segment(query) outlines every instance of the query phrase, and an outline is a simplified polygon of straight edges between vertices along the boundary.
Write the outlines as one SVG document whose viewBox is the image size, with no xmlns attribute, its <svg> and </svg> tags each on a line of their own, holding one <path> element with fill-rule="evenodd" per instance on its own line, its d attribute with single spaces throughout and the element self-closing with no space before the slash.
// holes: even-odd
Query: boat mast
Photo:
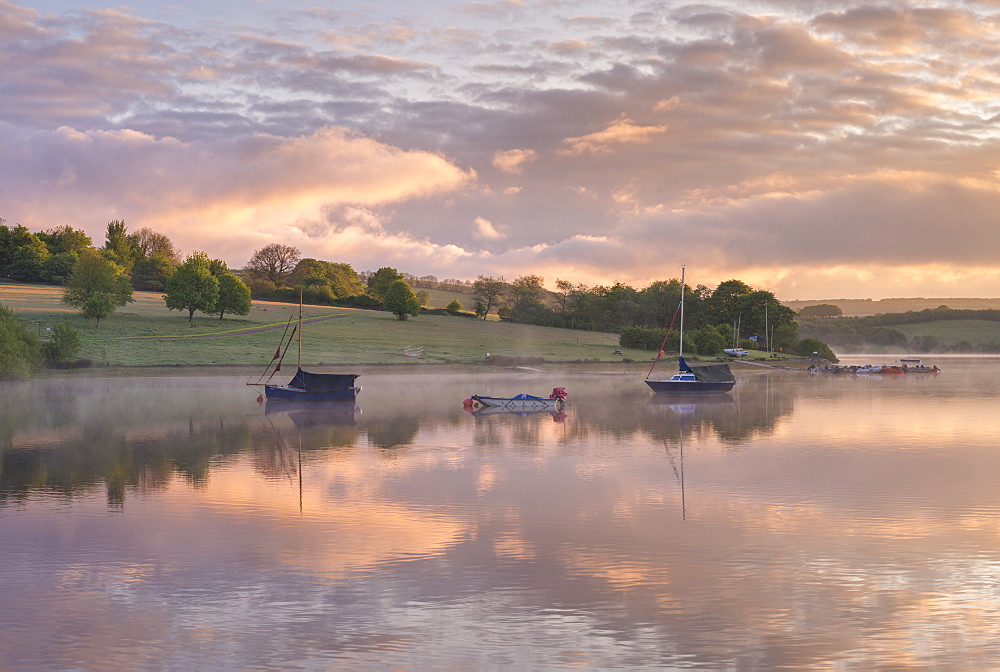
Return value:
<svg viewBox="0 0 1000 672">
<path fill-rule="evenodd" d="M 683 357 L 683 346 L 684 324 L 684 310 L 685 280 L 685 267 L 682 265 L 681 288 L 680 313 L 679 344 L 679 356 Z"/>
<path fill-rule="evenodd" d="M 300 288 L 299 316 L 298 317 L 298 358 L 297 367 L 301 369 L 301 363 L 302 343 L 301 339 L 302 333 L 302 291 Z"/>
</svg>

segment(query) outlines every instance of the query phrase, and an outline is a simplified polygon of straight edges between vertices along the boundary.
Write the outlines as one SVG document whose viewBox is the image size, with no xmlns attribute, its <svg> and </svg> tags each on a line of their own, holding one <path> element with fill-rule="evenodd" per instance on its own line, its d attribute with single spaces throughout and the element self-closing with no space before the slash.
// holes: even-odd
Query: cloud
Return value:
<svg viewBox="0 0 1000 672">
<path fill-rule="evenodd" d="M 7 216 L 25 225 L 39 229 L 65 223 L 84 228 L 98 240 L 108 219 L 124 217 L 132 229 L 147 225 L 166 234 L 184 249 L 212 249 L 214 254 L 237 260 L 273 239 L 296 245 L 302 240 L 309 223 L 324 220 L 326 209 L 338 205 L 374 207 L 465 188 L 473 177 L 437 155 L 404 150 L 330 126 L 306 136 L 291 138 L 260 134 L 233 140 L 185 143 L 171 138 L 158 139 L 132 131 L 80 132 L 65 128 L 23 136 L 15 126 L 0 125 L 2 144 L 25 159 L 0 166 L 0 197 L 8 206 Z"/>
<path fill-rule="evenodd" d="M 631 119 L 623 118 L 614 121 L 603 130 L 579 137 L 567 138 L 562 142 L 570 147 L 564 151 L 569 154 L 598 153 L 609 153 L 622 146 L 642 144 L 650 142 L 653 136 L 667 133 L 667 126 L 637 126 Z"/>
<path fill-rule="evenodd" d="M 0 0 L 0 140 L 9 159 L 0 169 L 0 216 L 35 227 L 84 226 L 99 239 L 111 217 L 161 230 L 186 249 L 205 249 L 238 267 L 254 248 L 273 241 L 296 243 L 304 253 L 371 269 L 389 264 L 411 273 L 458 277 L 531 273 L 585 283 L 644 282 L 674 275 L 680 263 L 694 263 L 709 282 L 739 277 L 793 293 L 783 298 L 815 296 L 828 286 L 860 296 L 930 294 L 949 282 L 955 293 L 1000 294 L 991 265 L 996 251 L 989 223 L 997 205 L 1000 28 L 989 3 L 888 4 L 787 2 L 622 6 L 595 3 L 470 3 L 447 16 L 433 3 L 395 16 L 388 5 L 361 4 L 348 11 L 286 12 L 265 22 L 251 4 L 232 22 L 169 23 L 181 14 L 141 9 L 48 14 Z"/>
<path fill-rule="evenodd" d="M 498 151 L 494 154 L 492 165 L 502 171 L 514 174 L 522 174 L 525 164 L 535 161 L 537 158 L 537 153 L 533 150 L 528 150 L 517 149 L 511 150 Z"/>
<path fill-rule="evenodd" d="M 497 228 L 492 222 L 480 217 L 475 218 L 476 235 L 482 238 L 490 240 L 498 240 L 506 237 L 506 235 L 497 229 Z"/>
</svg>

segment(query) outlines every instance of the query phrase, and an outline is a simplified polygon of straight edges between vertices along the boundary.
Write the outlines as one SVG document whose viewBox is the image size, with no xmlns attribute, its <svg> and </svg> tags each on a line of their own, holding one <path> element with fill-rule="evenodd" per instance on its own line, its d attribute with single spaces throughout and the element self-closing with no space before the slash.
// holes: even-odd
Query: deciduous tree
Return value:
<svg viewBox="0 0 1000 672">
<path fill-rule="evenodd" d="M 484 304 L 484 310 L 482 313 L 481 319 L 485 320 L 491 310 L 495 308 L 507 289 L 507 284 L 502 277 L 483 276 L 479 275 L 473 285 L 473 291 L 476 299 Z"/>
<path fill-rule="evenodd" d="M 78 254 L 93 245 L 92 240 L 83 230 L 78 230 L 68 225 L 64 225 L 35 234 L 47 245 L 51 255 L 73 252 Z"/>
<path fill-rule="evenodd" d="M 375 298 L 383 302 L 389 288 L 396 282 L 402 280 L 402 275 L 395 268 L 387 267 L 382 267 L 369 277 L 367 283 L 368 293 Z"/>
<path fill-rule="evenodd" d="M 193 321 L 194 311 L 200 311 L 214 315 L 219 297 L 219 280 L 210 273 L 210 258 L 203 252 L 193 252 L 174 272 L 167 281 L 165 298 L 166 308 L 173 310 L 187 310 L 189 314 L 189 323 Z"/>
<path fill-rule="evenodd" d="M 106 241 L 103 250 L 106 258 L 120 266 L 129 277 L 132 269 L 139 256 L 134 237 L 129 235 L 124 220 L 113 220 L 107 224 L 106 233 Z"/>
<path fill-rule="evenodd" d="M 169 237 L 148 227 L 142 227 L 132 235 L 134 246 L 140 258 L 147 258 L 158 256 L 165 258 L 175 266 L 180 263 L 180 258 L 172 242 Z"/>
<path fill-rule="evenodd" d="M 278 285 L 287 278 L 295 267 L 301 257 L 301 252 L 295 247 L 278 243 L 273 243 L 255 251 L 246 265 L 245 270 L 257 277 L 268 280 Z"/>
<path fill-rule="evenodd" d="M 87 249 L 80 255 L 67 282 L 62 301 L 68 305 L 81 310 L 85 317 L 96 319 L 98 327 L 101 318 L 109 316 L 118 308 L 133 302 L 133 291 L 127 275 L 122 267 L 107 259 L 94 249 Z"/>
<path fill-rule="evenodd" d="M 419 301 L 414 293 L 408 283 L 400 279 L 392 283 L 386 291 L 383 300 L 383 306 L 395 315 L 400 320 L 406 320 L 410 315 L 415 316 L 419 315 L 421 307 Z"/>
<path fill-rule="evenodd" d="M 226 312 L 238 315 L 248 315 L 252 307 L 250 288 L 237 277 L 231 273 L 221 273 L 217 278 L 219 286 L 218 300 L 216 306 L 216 311 L 220 314 L 220 321 Z"/>
</svg>

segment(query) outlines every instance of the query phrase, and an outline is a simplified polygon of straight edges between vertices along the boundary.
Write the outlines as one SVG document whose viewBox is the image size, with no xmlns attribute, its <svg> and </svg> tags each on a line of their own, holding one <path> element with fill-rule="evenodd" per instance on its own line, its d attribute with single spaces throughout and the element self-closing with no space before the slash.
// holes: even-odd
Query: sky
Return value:
<svg viewBox="0 0 1000 672">
<path fill-rule="evenodd" d="M 350 263 L 358 272 L 390 266 L 406 273 L 470 280 L 483 276 L 539 275 L 553 289 L 557 278 L 590 287 L 621 282 L 641 289 L 653 281 L 678 277 L 684 264 L 688 283 L 710 286 L 735 277 L 781 298 L 1000 297 L 1000 0 L 905 2 L 556 0 L 331 2 L 300 0 L 137 0 L 121 5 L 89 0 L 0 1 L 0 218 L 39 231 L 63 225 L 85 230 L 102 245 L 107 221 L 123 218 L 131 231 L 145 226 L 165 234 L 185 253 L 201 250 L 240 269 L 255 250 L 273 242 L 294 245 L 307 257 Z"/>
</svg>

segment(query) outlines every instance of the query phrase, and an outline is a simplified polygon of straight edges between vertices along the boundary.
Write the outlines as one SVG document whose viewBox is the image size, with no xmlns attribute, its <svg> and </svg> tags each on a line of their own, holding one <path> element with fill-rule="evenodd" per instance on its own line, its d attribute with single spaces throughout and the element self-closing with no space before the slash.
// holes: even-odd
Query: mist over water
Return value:
<svg viewBox="0 0 1000 672">
<path fill-rule="evenodd" d="M 0 669 L 154 669 L 558 668 L 824 669 L 983 669 L 1000 666 L 999 516 L 995 483 L 1000 469 L 1000 360 L 948 358 L 940 375 L 871 378 L 784 371 L 740 372 L 732 394 L 700 398 L 650 397 L 640 375 L 497 371 L 473 375 L 421 373 L 365 375 L 357 405 L 304 407 L 264 404 L 237 378 L 93 378 L 7 383 L 0 391 Z M 469 395 L 545 395 L 559 385 L 571 395 L 564 413 L 476 414 L 462 408 Z"/>
</svg>

